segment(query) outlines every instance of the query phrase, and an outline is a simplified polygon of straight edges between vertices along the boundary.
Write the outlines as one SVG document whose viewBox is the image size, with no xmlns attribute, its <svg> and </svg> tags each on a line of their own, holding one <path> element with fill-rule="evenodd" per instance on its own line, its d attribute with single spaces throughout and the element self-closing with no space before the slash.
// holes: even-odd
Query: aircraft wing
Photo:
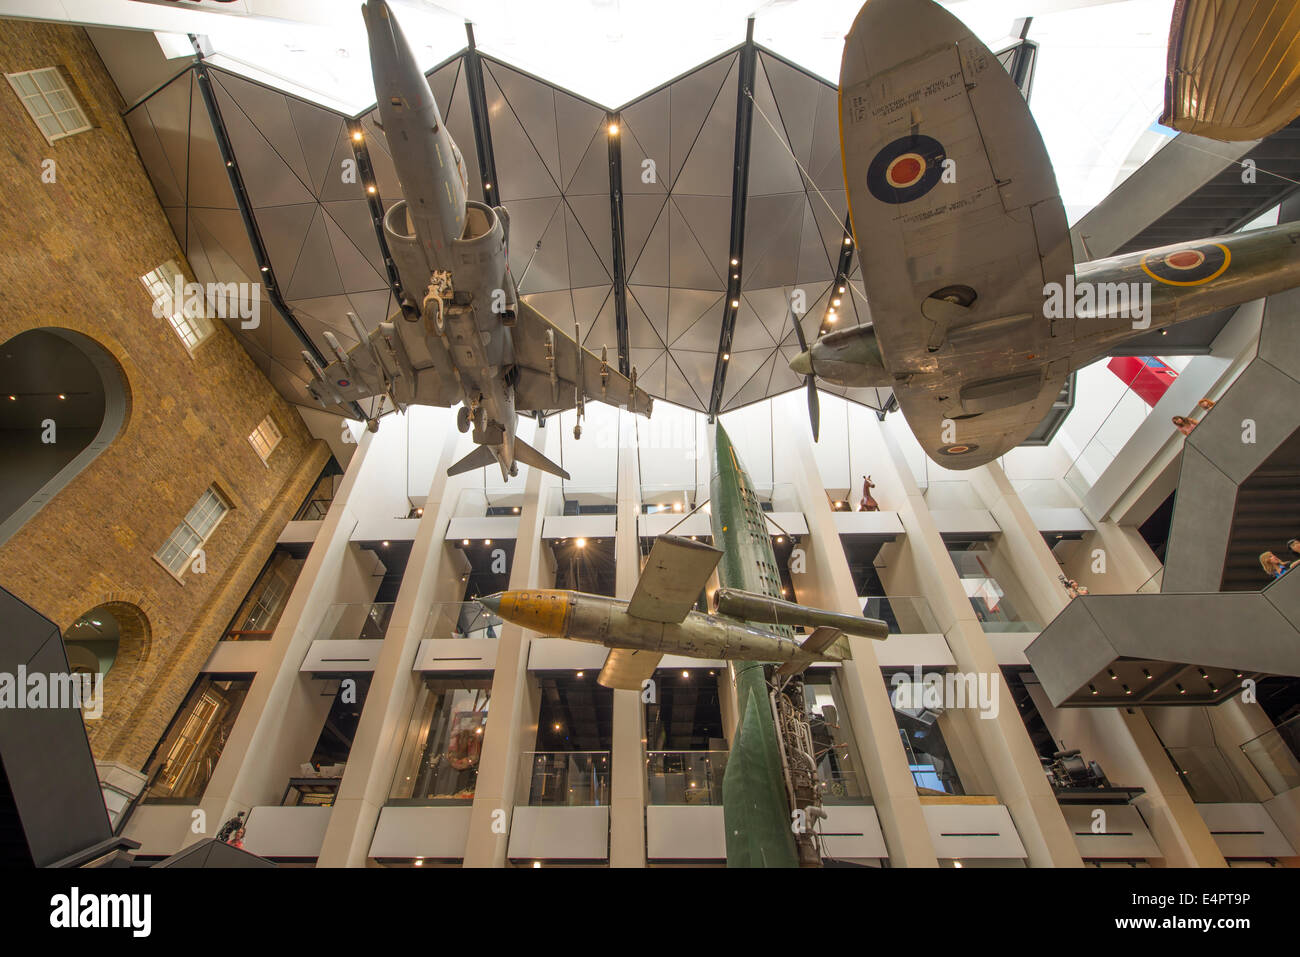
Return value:
<svg viewBox="0 0 1300 957">
<path fill-rule="evenodd" d="M 685 619 L 707 583 L 722 555 L 722 551 L 704 543 L 670 536 L 661 536 L 655 542 L 627 610 L 628 615 L 652 621 L 678 623 Z"/>
<path fill-rule="evenodd" d="M 515 385 L 515 408 L 526 411 L 555 411 L 573 408 L 575 404 L 575 388 L 580 384 L 586 397 L 626 408 L 637 414 L 650 416 L 652 398 L 618 371 L 616 362 L 603 364 L 600 357 L 580 346 L 576 340 L 522 300 L 518 303 L 516 324 L 513 328 L 513 340 L 518 379 Z"/>
<path fill-rule="evenodd" d="M 451 358 L 438 338 L 425 335 L 422 323 L 406 321 L 399 313 L 369 332 L 349 313 L 358 342 L 345 351 L 331 331 L 325 334 L 330 362 L 322 369 L 303 353 L 313 377 L 307 387 L 322 405 L 380 396 L 391 392 L 400 405 L 416 404 L 449 407 L 461 400 L 460 390 L 452 370 Z"/>
<path fill-rule="evenodd" d="M 612 648 L 609 653 L 597 679 L 599 685 L 620 690 L 641 690 L 644 681 L 652 677 L 654 672 L 663 656 L 660 652 L 619 648 Z"/>
<path fill-rule="evenodd" d="M 1003 453 L 1038 426 L 1040 398 L 1050 406 L 1066 374 L 1075 320 L 1044 318 L 1044 285 L 1063 281 L 1074 267 L 1067 223 L 1045 147 L 1022 94 L 991 52 L 957 19 L 931 0 L 872 0 L 863 7 L 846 41 L 840 80 L 842 154 L 852 220 L 877 339 L 902 409 L 927 453 L 950 468 L 975 467 Z M 944 422 L 956 422 L 956 438 L 944 438 Z"/>
</svg>

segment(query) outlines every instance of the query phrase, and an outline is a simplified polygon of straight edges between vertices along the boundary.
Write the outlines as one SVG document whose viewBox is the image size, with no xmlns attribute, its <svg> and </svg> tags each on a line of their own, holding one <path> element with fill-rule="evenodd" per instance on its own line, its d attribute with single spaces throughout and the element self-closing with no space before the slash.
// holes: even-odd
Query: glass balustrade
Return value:
<svg viewBox="0 0 1300 957">
<path fill-rule="evenodd" d="M 340 603 L 332 605 L 327 612 L 316 636 L 318 640 L 383 640 L 393 613 L 394 603 Z"/>
<path fill-rule="evenodd" d="M 970 482 L 959 480 L 943 480 L 941 481 L 930 481 L 923 491 L 924 500 L 930 510 L 947 510 L 984 509 L 988 506 Z"/>
<path fill-rule="evenodd" d="M 527 752 L 521 755 L 518 804 L 528 806 L 608 806 L 610 794 L 610 776 L 611 754 L 607 751 Z"/>
<path fill-rule="evenodd" d="M 866 805 L 872 802 L 855 769 L 830 769 L 824 761 L 818 768 L 818 785 L 821 791 L 822 804 L 828 806 L 853 805 Z"/>
<path fill-rule="evenodd" d="M 1300 787 L 1300 714 L 1278 725 L 1274 728 L 1239 746 L 1275 795 Z"/>
<path fill-rule="evenodd" d="M 890 634 L 936 634 L 942 632 L 927 600 L 920 596 L 859 596 L 859 601 L 863 606 L 863 616 L 886 621 Z"/>
<path fill-rule="evenodd" d="M 489 612 L 476 601 L 435 603 L 431 609 L 421 638 L 447 639 L 452 638 L 479 638 L 496 639 L 500 637 L 503 620 Z"/>
<path fill-rule="evenodd" d="M 1166 747 L 1166 752 L 1195 803 L 1205 804 L 1256 802 L 1256 797 L 1245 784 L 1218 748 L 1210 746 Z"/>
<path fill-rule="evenodd" d="M 650 751 L 646 753 L 648 794 L 648 804 L 656 806 L 705 805 L 722 806 L 722 785 L 729 751 Z"/>
</svg>

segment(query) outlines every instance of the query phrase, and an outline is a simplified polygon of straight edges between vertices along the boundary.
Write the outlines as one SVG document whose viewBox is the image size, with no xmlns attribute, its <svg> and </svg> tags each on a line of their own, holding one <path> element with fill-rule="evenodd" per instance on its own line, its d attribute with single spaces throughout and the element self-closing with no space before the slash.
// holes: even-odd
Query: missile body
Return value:
<svg viewBox="0 0 1300 957">
<path fill-rule="evenodd" d="M 708 659 L 784 662 L 795 660 L 841 660 L 835 653 L 812 653 L 802 649 L 797 641 L 723 618 L 692 611 L 680 623 L 652 621 L 627 614 L 628 601 L 597 595 L 559 590 L 512 590 L 477 600 L 505 620 L 550 637 L 569 638 L 607 646 Z"/>
<path fill-rule="evenodd" d="M 822 610 L 750 592 L 735 589 L 721 588 L 714 593 L 714 604 L 718 613 L 733 618 L 748 621 L 794 626 L 830 626 L 848 634 L 882 640 L 889 637 L 888 624 L 883 621 Z"/>
</svg>

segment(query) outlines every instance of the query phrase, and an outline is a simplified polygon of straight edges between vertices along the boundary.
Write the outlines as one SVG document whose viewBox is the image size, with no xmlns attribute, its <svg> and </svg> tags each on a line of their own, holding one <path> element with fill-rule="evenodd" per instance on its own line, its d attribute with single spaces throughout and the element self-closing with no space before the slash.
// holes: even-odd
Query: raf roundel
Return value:
<svg viewBox="0 0 1300 957">
<path fill-rule="evenodd" d="M 1163 254 L 1146 255 L 1141 262 L 1143 271 L 1158 282 L 1172 286 L 1195 286 L 1210 282 L 1224 273 L 1230 264 L 1231 254 L 1226 246 L 1216 243 L 1208 243 L 1190 247 Z"/>
<path fill-rule="evenodd" d="M 872 195 L 882 202 L 895 205 L 913 201 L 927 194 L 941 180 L 946 153 L 943 145 L 931 137 L 918 134 L 905 136 L 893 141 L 879 151 L 869 165 L 867 172 L 867 186 Z"/>
<path fill-rule="evenodd" d="M 976 450 L 980 447 L 975 444 L 955 444 L 941 447 L 937 450 L 939 454 L 947 456 L 960 456 Z"/>
</svg>

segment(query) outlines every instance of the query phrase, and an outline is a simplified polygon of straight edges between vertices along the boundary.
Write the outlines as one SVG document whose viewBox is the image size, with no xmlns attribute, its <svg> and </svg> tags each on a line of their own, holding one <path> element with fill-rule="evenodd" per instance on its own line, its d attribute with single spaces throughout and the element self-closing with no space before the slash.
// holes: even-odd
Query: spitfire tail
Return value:
<svg viewBox="0 0 1300 957">
<path fill-rule="evenodd" d="M 567 480 L 571 478 L 569 473 L 523 441 L 516 437 L 515 446 L 515 460 L 521 463 Z"/>
</svg>

